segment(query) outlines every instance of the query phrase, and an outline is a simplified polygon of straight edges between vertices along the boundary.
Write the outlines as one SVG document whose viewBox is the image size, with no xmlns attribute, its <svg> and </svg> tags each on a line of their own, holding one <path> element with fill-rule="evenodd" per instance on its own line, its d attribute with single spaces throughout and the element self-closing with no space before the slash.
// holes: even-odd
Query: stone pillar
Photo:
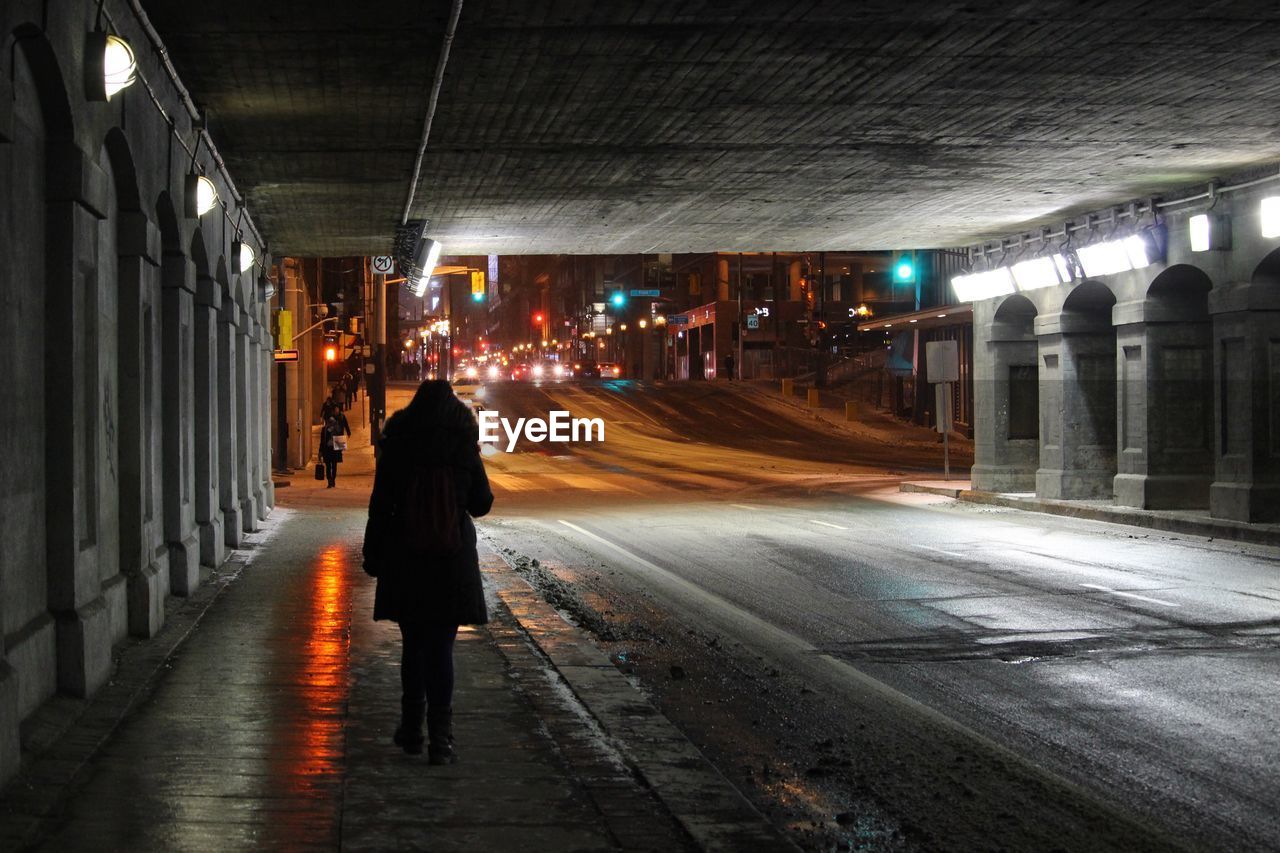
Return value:
<svg viewBox="0 0 1280 853">
<path fill-rule="evenodd" d="M 263 393 L 266 389 L 261 368 L 263 331 L 256 308 L 248 313 L 248 361 L 246 378 L 249 403 L 246 412 L 248 420 L 247 429 L 248 442 L 246 455 L 255 519 L 261 520 L 266 518 L 266 507 L 262 484 L 263 470 L 261 450 L 263 439 L 262 417 L 270 407 L 263 400 Z"/>
<path fill-rule="evenodd" d="M 1203 313 L 1189 314 L 1182 305 L 1142 301 L 1115 306 L 1113 315 L 1117 330 L 1118 420 L 1118 453 L 1114 492 L 1116 504 L 1151 509 L 1201 508 L 1209 506 L 1209 490 L 1213 475 L 1212 432 L 1213 418 L 1211 328 Z"/>
<path fill-rule="evenodd" d="M 218 401 L 219 370 L 218 355 L 219 313 L 222 303 L 222 287 L 211 277 L 201 276 L 197 283 L 194 342 L 195 352 L 195 517 L 199 528 L 200 562 L 204 567 L 215 568 L 225 560 L 227 546 L 220 500 L 220 433 L 228 427 Z"/>
<path fill-rule="evenodd" d="M 1029 492 L 1035 489 L 1040 440 L 1039 427 L 1039 351 L 1032 325 L 1034 314 L 1028 313 L 1005 319 L 993 319 L 997 306 L 991 301 L 975 303 L 974 380 L 975 463 L 971 470 L 972 487 L 977 490 L 1000 492 Z"/>
<path fill-rule="evenodd" d="M 101 438 L 104 396 L 97 360 L 99 309 L 98 301 L 97 244 L 99 225 L 110 199 L 109 179 L 91 158 L 69 142 L 50 147 L 46 308 L 46 341 L 59 344 L 46 346 L 46 501 L 49 609 L 56 621 L 57 681 L 59 689 L 76 696 L 89 696 L 106 681 L 110 673 L 112 638 L 111 615 L 103 597 L 100 570 Z"/>
<path fill-rule="evenodd" d="M 1036 496 L 1053 499 L 1106 499 L 1112 496 L 1116 451 L 1115 337 L 1107 317 L 1066 311 L 1037 317 L 1034 326 L 1039 339 L 1040 369 L 1041 457 L 1036 476 Z"/>
<path fill-rule="evenodd" d="M 161 360 L 158 334 L 160 239 L 159 231 L 142 212 L 122 212 L 118 229 L 121 339 L 128 349 L 121 352 L 121 430 L 120 469 L 128 488 L 121 488 L 120 519 L 123 563 L 121 567 L 127 580 L 127 620 L 130 635 L 151 638 L 164 623 L 164 602 L 170 587 L 168 557 L 157 497 L 160 488 L 156 463 L 160 454 L 159 383 Z"/>
<path fill-rule="evenodd" d="M 185 255 L 175 254 L 164 258 L 165 279 L 162 284 L 162 377 L 164 473 L 164 514 L 169 560 L 171 590 L 176 595 L 189 596 L 200 583 L 199 547 L 195 517 L 195 475 L 194 442 L 195 399 L 194 390 L 194 324 L 195 268 Z"/>
<path fill-rule="evenodd" d="M 217 347 L 218 351 L 217 402 L 220 424 L 217 434 L 219 439 L 219 502 L 223 520 L 223 538 L 227 547 L 237 547 L 241 544 L 243 526 L 241 517 L 239 479 L 237 472 L 240 441 L 239 428 L 239 395 L 237 391 L 239 380 L 240 337 L 239 330 L 240 313 L 234 300 L 224 295 L 218 316 Z"/>
<path fill-rule="evenodd" d="M 271 333 L 269 306 L 262 303 L 259 308 L 259 320 L 263 330 L 261 353 L 259 361 L 260 389 L 260 450 L 259 461 L 263 500 L 263 519 L 274 507 L 273 456 L 273 443 L 277 433 L 272 429 L 273 399 L 272 391 L 274 375 L 274 339 Z"/>
<path fill-rule="evenodd" d="M 1280 522 L 1280 290 L 1268 282 L 1261 284 L 1238 284 L 1214 289 L 1209 296 L 1209 311 L 1213 318 L 1216 469 L 1210 492 L 1210 514 L 1214 517 L 1249 522 Z"/>
<path fill-rule="evenodd" d="M 251 396 L 251 318 L 243 307 L 236 306 L 238 327 L 237 332 L 236 373 L 234 384 L 234 392 L 236 396 L 236 423 L 237 442 L 235 458 L 235 472 L 239 501 L 241 529 L 246 533 L 258 530 L 258 518 L 252 471 L 252 424 L 254 417 Z"/>
</svg>

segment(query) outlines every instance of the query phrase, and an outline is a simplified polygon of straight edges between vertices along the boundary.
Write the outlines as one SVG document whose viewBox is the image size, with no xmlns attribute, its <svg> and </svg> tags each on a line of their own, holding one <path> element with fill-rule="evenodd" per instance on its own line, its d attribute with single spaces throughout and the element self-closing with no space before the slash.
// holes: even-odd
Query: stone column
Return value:
<svg viewBox="0 0 1280 853">
<path fill-rule="evenodd" d="M 246 450 L 246 462 L 248 469 L 250 491 L 253 501 L 254 519 L 261 520 L 266 517 L 266 509 L 262 486 L 263 468 L 261 454 L 263 435 L 262 418 L 269 406 L 263 402 L 264 385 L 261 366 L 263 330 L 256 309 L 247 313 L 248 341 L 247 388 L 249 403 L 246 410 L 248 444 Z"/>
<path fill-rule="evenodd" d="M 1112 315 L 1117 328 L 1118 420 L 1118 453 L 1114 492 L 1116 504 L 1152 509 L 1201 508 L 1209 505 L 1209 489 L 1213 474 L 1211 328 L 1203 313 L 1188 313 L 1183 305 L 1143 301 L 1117 305 Z"/>
<path fill-rule="evenodd" d="M 59 344 L 46 346 L 46 501 L 49 608 L 56 621 L 57 682 L 59 689 L 78 697 L 88 696 L 107 681 L 111 667 L 112 627 L 109 610 L 103 598 L 100 571 L 100 450 L 104 397 L 97 361 L 99 307 L 98 303 L 97 244 L 99 225 L 110 198 L 109 179 L 91 158 L 69 142 L 49 147 L 48 270 L 46 293 L 47 341 Z"/>
<path fill-rule="evenodd" d="M 219 406 L 219 313 L 222 303 L 222 287 L 211 276 L 198 278 L 195 311 L 195 502 L 195 518 L 199 527 L 200 561 L 204 567 L 215 568 L 225 560 L 227 546 L 220 500 L 220 433 L 228 427 Z"/>
<path fill-rule="evenodd" d="M 1115 337 L 1108 319 L 1090 314 L 1063 312 L 1036 317 L 1034 327 L 1039 340 L 1040 368 L 1041 460 L 1036 475 L 1036 492 L 1038 497 L 1056 499 L 1104 499 L 1112 496 L 1116 451 Z"/>
<path fill-rule="evenodd" d="M 170 586 L 174 595 L 189 596 L 200 583 L 199 548 L 195 518 L 194 397 L 194 323 L 195 267 L 185 256 L 176 254 L 164 260 L 165 279 L 162 284 L 162 384 L 164 471 L 164 515 L 170 567 Z"/>
<path fill-rule="evenodd" d="M 1000 492 L 1028 492 L 1035 489 L 1040 440 L 1044 437 L 1039 434 L 1039 358 L 1038 343 L 1032 327 L 1033 315 L 1029 314 L 1010 320 L 994 320 L 997 305 L 991 300 L 975 303 L 974 342 L 974 442 L 975 463 L 971 470 L 972 487 L 977 490 Z"/>
<path fill-rule="evenodd" d="M 264 519 L 274 507 L 273 458 L 273 444 L 276 434 L 272 427 L 272 404 L 273 398 L 272 391 L 274 375 L 274 339 L 271 333 L 269 305 L 261 304 L 259 308 L 259 321 L 263 329 L 261 353 L 259 361 L 260 381 L 260 451 L 259 460 L 263 500 L 262 506 Z"/>
<path fill-rule="evenodd" d="M 252 431 L 251 426 L 254 416 L 251 406 L 251 318 L 243 307 L 237 306 L 237 333 L 236 374 L 234 384 L 234 392 L 236 396 L 236 425 L 237 441 L 235 463 L 241 527 L 244 532 L 255 532 L 258 528 L 258 518 L 252 471 Z"/>
<path fill-rule="evenodd" d="M 239 330 L 240 313 L 234 300 L 224 295 L 219 311 L 217 339 L 218 357 L 217 388 L 217 407 L 220 423 L 217 433 L 219 441 L 219 502 L 223 520 L 223 538 L 227 547 L 238 547 L 241 542 L 243 528 L 241 515 L 239 481 L 237 466 L 240 442 L 239 429 L 239 395 L 237 391 L 239 380 L 240 339 Z"/>
<path fill-rule="evenodd" d="M 127 617 L 129 634 L 151 638 L 164 623 L 164 602 L 170 587 L 168 556 L 156 497 L 160 488 L 156 463 L 160 454 L 159 379 L 162 363 L 158 336 L 160 239 L 159 230 L 140 212 L 121 212 L 119 230 L 120 319 L 129 351 L 121 353 L 121 434 L 120 465 L 123 477 L 129 478 L 130 488 L 121 490 L 122 569 L 127 579 Z"/>
<path fill-rule="evenodd" d="M 1280 290 L 1268 282 L 1260 284 L 1238 284 L 1213 289 L 1209 296 L 1209 311 L 1213 318 L 1216 469 L 1210 492 L 1210 514 L 1214 517 L 1249 522 L 1280 522 Z"/>
</svg>

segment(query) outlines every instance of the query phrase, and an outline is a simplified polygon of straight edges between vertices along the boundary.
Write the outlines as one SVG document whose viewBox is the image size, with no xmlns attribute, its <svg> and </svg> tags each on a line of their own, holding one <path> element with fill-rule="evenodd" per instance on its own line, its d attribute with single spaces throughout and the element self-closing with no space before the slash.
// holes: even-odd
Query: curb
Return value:
<svg viewBox="0 0 1280 853">
<path fill-rule="evenodd" d="M 1077 502 L 1014 496 L 969 489 L 931 486 L 914 483 L 901 483 L 900 492 L 941 495 L 965 502 L 1132 526 L 1172 533 L 1280 547 L 1280 525 L 1258 525 L 1224 519 L 1191 518 L 1148 510 L 1115 507 L 1082 505 Z"/>
<path fill-rule="evenodd" d="M 498 552 L 492 550 L 481 558 L 485 575 L 523 633 L 546 658 L 641 779 L 700 848 L 707 851 L 795 851 L 800 849 L 782 835 L 620 671 L 583 631 L 569 624 Z"/>
</svg>

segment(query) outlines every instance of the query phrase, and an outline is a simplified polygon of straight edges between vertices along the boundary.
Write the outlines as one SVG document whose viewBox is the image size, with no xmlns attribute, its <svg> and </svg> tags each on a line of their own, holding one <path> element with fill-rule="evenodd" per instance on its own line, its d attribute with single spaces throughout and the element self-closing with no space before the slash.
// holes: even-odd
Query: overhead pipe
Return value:
<svg viewBox="0 0 1280 853">
<path fill-rule="evenodd" d="M 443 77 L 463 4 L 461 0 L 453 0 L 450 16 L 443 38 L 440 55 L 438 59 L 419 145 L 415 159 L 405 205 L 402 214 L 401 225 L 407 224 L 414 200 L 431 128 L 443 82 Z"/>
</svg>

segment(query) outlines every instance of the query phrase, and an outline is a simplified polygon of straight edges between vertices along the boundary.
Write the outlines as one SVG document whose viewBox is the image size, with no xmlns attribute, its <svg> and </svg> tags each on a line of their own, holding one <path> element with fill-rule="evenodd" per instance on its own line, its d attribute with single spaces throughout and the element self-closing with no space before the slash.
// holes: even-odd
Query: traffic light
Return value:
<svg viewBox="0 0 1280 853">
<path fill-rule="evenodd" d="M 472 296 L 473 302 L 479 303 L 484 301 L 484 291 L 473 291 Z"/>
<path fill-rule="evenodd" d="M 626 302 L 626 297 L 622 291 L 615 291 L 610 298 L 610 302 L 614 307 L 619 309 L 625 306 Z"/>
<path fill-rule="evenodd" d="M 335 362 L 337 359 L 337 347 L 334 345 L 327 345 L 324 350 L 324 357 L 326 362 Z"/>
<path fill-rule="evenodd" d="M 541 325 L 544 321 L 544 314 L 541 312 L 535 312 L 532 316 L 532 322 L 537 325 Z"/>
<path fill-rule="evenodd" d="M 894 284 L 914 284 L 917 279 L 917 271 L 915 253 L 910 251 L 894 252 L 892 267 L 892 276 Z"/>
</svg>

